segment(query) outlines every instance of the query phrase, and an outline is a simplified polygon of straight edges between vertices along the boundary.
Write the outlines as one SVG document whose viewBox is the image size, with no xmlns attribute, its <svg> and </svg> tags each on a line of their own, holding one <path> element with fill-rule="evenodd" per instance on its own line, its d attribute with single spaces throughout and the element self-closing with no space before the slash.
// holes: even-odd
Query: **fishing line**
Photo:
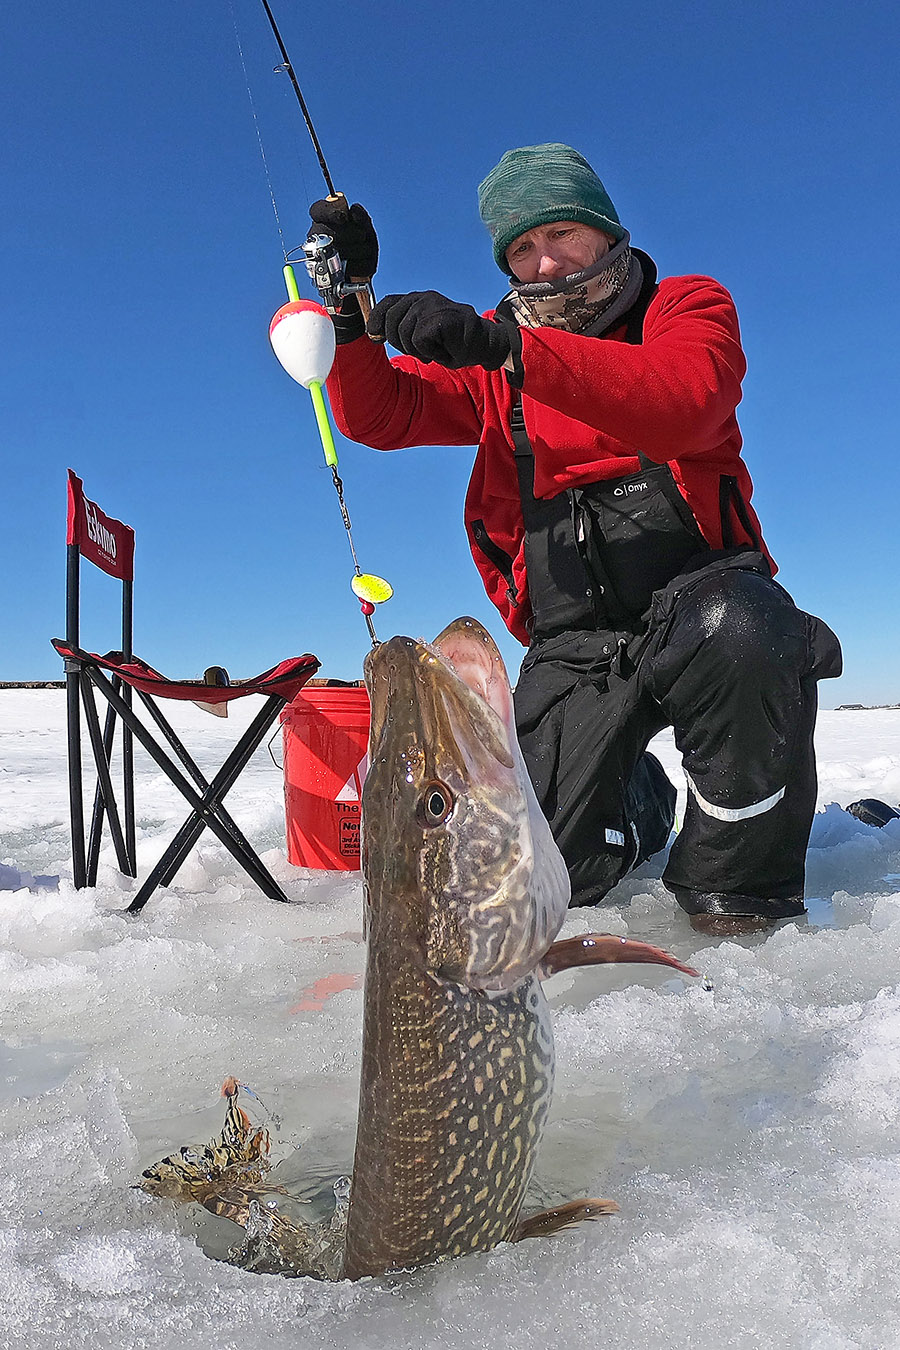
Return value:
<svg viewBox="0 0 900 1350">
<path fill-rule="evenodd" d="M 244 52 L 238 29 L 234 0 L 229 0 L 233 26 L 260 154 L 281 244 L 289 303 L 278 312 L 270 327 L 270 335 L 276 355 L 288 372 L 310 392 L 327 465 L 330 469 L 354 566 L 351 588 L 358 600 L 373 646 L 379 645 L 372 619 L 376 605 L 392 597 L 393 587 L 381 577 L 362 572 L 353 541 L 351 523 L 344 496 L 344 486 L 338 471 L 337 456 L 322 388 L 334 351 L 333 329 L 325 311 L 309 302 L 301 301 L 292 264 L 300 254 L 330 313 L 335 313 L 344 295 L 356 292 L 365 318 L 373 301 L 370 279 L 346 280 L 330 236 L 317 235 L 311 254 L 309 241 L 298 249 L 287 249 Z M 336 190 L 310 115 L 268 0 L 261 0 L 282 58 L 274 73 L 288 73 L 332 201 L 341 204 L 344 212 L 349 210 L 345 197 Z M 313 374 L 305 367 L 311 353 L 307 349 L 310 336 L 311 309 L 317 309 L 327 323 L 331 352 L 327 367 Z M 295 360 L 274 340 L 273 331 L 280 320 L 289 319 L 281 331 L 289 333 L 288 344 L 299 336 L 303 371 L 298 373 Z M 291 326 L 299 312 L 303 332 Z M 313 347 L 320 345 L 320 339 L 314 339 Z M 320 285 L 323 275 L 326 292 Z"/>
<path fill-rule="evenodd" d="M 272 206 L 281 243 L 283 257 L 287 262 L 289 253 L 279 215 L 275 193 L 263 142 L 260 125 L 253 96 L 243 49 L 240 39 L 233 0 L 228 0 L 249 102 L 253 119 L 259 150 L 263 165 Z"/>
</svg>

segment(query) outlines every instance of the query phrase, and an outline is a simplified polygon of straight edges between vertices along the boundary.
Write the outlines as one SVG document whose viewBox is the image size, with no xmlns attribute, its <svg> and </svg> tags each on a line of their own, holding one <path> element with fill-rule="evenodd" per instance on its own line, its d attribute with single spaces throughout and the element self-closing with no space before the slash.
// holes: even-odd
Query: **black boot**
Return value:
<svg viewBox="0 0 900 1350">
<path fill-rule="evenodd" d="M 891 820 L 900 818 L 900 811 L 877 799 L 865 798 L 851 804 L 845 808 L 847 812 L 864 824 L 876 827 L 883 827 Z"/>
</svg>

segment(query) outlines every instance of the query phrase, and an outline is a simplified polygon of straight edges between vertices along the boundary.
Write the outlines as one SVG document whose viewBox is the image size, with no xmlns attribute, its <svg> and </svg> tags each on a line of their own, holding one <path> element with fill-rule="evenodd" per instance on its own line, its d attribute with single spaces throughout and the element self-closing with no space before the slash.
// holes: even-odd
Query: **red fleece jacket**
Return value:
<svg viewBox="0 0 900 1350">
<path fill-rule="evenodd" d="M 522 407 L 535 458 L 534 495 L 547 499 L 569 487 L 639 472 L 638 449 L 657 463 L 667 462 L 709 545 L 721 549 L 720 476 L 734 476 L 760 540 L 762 534 L 750 503 L 753 485 L 740 455 L 742 441 L 735 414 L 746 366 L 734 303 L 725 288 L 707 276 L 662 279 L 645 315 L 642 345 L 626 344 L 624 327 L 598 340 L 545 327 L 522 330 Z M 504 372 L 474 367 L 453 371 L 401 355 L 389 360 L 383 346 L 364 337 L 340 347 L 327 385 L 337 424 L 346 437 L 383 451 L 416 445 L 478 445 L 464 508 L 471 550 L 487 591 L 511 632 L 527 646 L 530 614 L 523 547 L 524 531 L 509 419 L 513 392 Z M 492 542 L 512 559 L 517 602 L 511 600 L 505 578 L 474 541 L 471 522 L 481 520 Z M 752 542 L 733 512 L 734 541 Z"/>
</svg>

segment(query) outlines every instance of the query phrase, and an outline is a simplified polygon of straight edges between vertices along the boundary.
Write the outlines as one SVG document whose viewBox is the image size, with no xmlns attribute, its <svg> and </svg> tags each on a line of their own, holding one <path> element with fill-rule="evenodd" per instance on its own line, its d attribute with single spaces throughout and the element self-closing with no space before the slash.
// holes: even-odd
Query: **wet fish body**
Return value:
<svg viewBox="0 0 900 1350">
<path fill-rule="evenodd" d="M 570 892 L 566 869 L 538 807 L 513 732 L 511 694 L 502 661 L 489 635 L 472 620 L 460 620 L 431 644 L 396 637 L 369 655 L 365 668 L 372 704 L 370 759 L 362 806 L 368 948 L 360 1106 L 344 1270 L 351 1278 L 489 1248 L 514 1234 L 553 1092 L 554 1052 L 549 1011 L 536 973 L 565 916 Z"/>
</svg>

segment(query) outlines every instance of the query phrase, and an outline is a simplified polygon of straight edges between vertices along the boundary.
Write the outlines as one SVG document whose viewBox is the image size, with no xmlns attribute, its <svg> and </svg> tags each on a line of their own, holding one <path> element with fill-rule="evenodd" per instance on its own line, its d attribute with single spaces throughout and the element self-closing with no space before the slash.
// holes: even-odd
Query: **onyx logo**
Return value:
<svg viewBox="0 0 900 1350">
<path fill-rule="evenodd" d="M 115 537 L 103 524 L 99 519 L 94 504 L 85 499 L 85 511 L 88 537 L 104 552 L 110 557 L 115 559 L 117 550 Z"/>
<path fill-rule="evenodd" d="M 618 497 L 626 496 L 642 492 L 647 490 L 648 484 L 646 480 L 638 483 L 623 484 L 614 489 L 614 495 Z"/>
</svg>

